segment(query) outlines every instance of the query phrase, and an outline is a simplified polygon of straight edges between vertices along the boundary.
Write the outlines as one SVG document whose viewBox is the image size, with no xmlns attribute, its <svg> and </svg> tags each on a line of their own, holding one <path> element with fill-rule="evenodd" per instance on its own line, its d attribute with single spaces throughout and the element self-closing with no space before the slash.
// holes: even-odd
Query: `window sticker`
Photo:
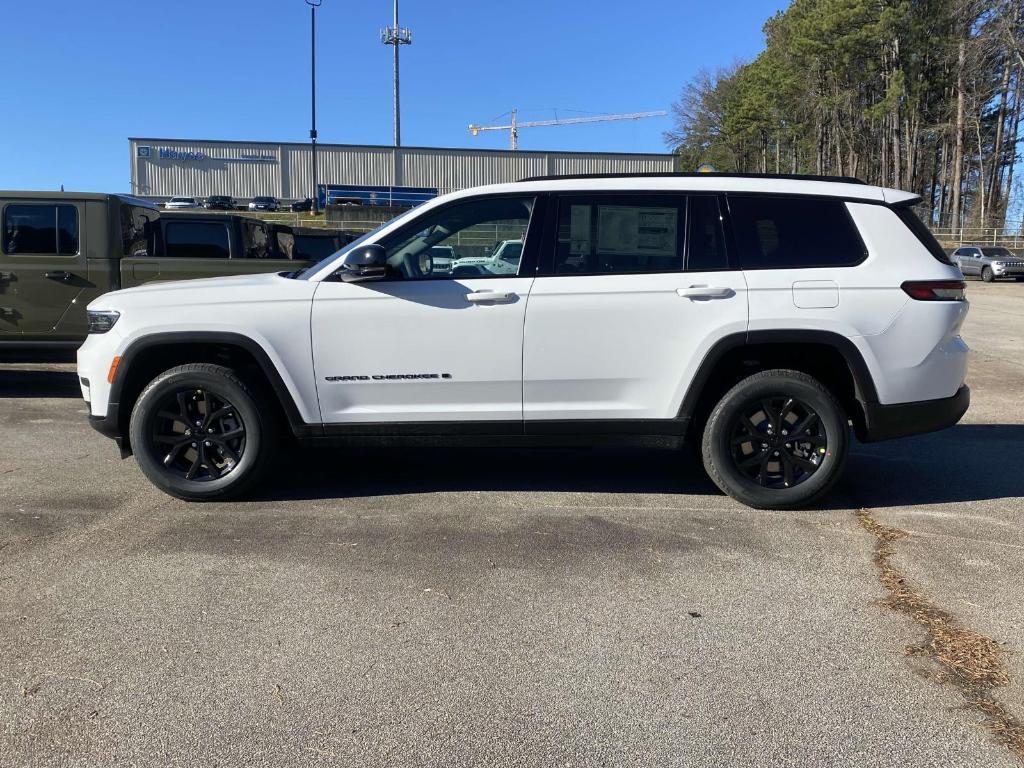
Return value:
<svg viewBox="0 0 1024 768">
<path fill-rule="evenodd" d="M 590 254 L 591 249 L 591 205 L 572 205 L 570 209 L 570 255 Z"/>
<path fill-rule="evenodd" d="M 652 256 L 675 256 L 677 252 L 677 210 L 673 208 L 645 208 L 622 206 L 598 206 L 598 254 L 640 254 Z"/>
</svg>

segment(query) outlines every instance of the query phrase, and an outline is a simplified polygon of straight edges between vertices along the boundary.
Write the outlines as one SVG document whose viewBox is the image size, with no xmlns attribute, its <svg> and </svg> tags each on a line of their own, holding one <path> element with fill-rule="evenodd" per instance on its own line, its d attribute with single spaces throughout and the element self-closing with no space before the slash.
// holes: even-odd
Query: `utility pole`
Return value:
<svg viewBox="0 0 1024 768">
<path fill-rule="evenodd" d="M 394 146 L 401 147 L 400 111 L 399 46 L 412 44 L 412 32 L 407 28 L 403 28 L 399 25 L 398 0 L 394 0 L 393 7 L 393 25 L 382 29 L 380 35 L 382 43 L 393 46 L 393 100 L 394 122 Z"/>
<path fill-rule="evenodd" d="M 311 9 L 311 127 L 310 131 L 312 162 L 312 211 L 315 215 L 319 212 L 318 189 L 317 139 L 316 122 L 316 70 L 315 47 L 316 36 L 315 31 L 315 17 L 316 9 L 322 4 L 322 0 L 304 0 Z"/>
</svg>

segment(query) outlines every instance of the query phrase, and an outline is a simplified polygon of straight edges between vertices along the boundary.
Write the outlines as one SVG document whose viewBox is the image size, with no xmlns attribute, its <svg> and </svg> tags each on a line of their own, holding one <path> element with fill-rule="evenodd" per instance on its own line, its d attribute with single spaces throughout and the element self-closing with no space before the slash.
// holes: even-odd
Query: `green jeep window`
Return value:
<svg viewBox="0 0 1024 768">
<path fill-rule="evenodd" d="M 121 203 L 120 209 L 123 255 L 129 257 L 150 255 L 153 223 L 158 219 L 160 213 L 151 209 Z"/>
<path fill-rule="evenodd" d="M 73 255 L 79 251 L 79 229 L 77 208 L 73 205 L 19 204 L 9 204 L 3 211 L 3 249 L 6 254 Z"/>
<path fill-rule="evenodd" d="M 228 228 L 226 224 L 214 222 L 180 221 L 182 222 L 167 222 L 165 229 L 165 250 L 166 256 L 174 258 L 229 258 L 230 252 Z"/>
</svg>

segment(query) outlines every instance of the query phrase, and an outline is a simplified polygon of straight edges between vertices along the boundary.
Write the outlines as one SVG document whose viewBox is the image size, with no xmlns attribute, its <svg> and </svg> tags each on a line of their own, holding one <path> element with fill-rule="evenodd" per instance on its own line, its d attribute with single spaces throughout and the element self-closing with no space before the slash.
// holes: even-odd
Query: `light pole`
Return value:
<svg viewBox="0 0 1024 768">
<path fill-rule="evenodd" d="M 412 32 L 407 28 L 403 28 L 399 25 L 398 10 L 398 0 L 394 0 L 393 7 L 393 26 L 383 28 L 380 34 L 382 43 L 393 46 L 393 66 L 394 70 L 393 79 L 394 123 L 394 145 L 397 147 L 401 146 L 400 116 L 399 79 L 399 46 L 404 45 L 410 45 L 412 41 Z"/>
<path fill-rule="evenodd" d="M 315 19 L 316 9 L 321 6 L 323 0 L 305 0 L 306 4 L 310 6 L 311 12 L 311 126 L 310 133 L 312 157 L 312 211 L 314 215 L 319 212 L 318 189 L 318 174 L 316 144 L 317 139 L 316 122 L 316 79 L 315 38 Z"/>
</svg>

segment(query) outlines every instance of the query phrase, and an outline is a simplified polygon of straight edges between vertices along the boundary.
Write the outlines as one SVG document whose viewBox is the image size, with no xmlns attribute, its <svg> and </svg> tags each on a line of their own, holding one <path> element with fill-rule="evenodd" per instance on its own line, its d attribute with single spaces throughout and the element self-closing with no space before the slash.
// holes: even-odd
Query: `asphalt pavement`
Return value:
<svg viewBox="0 0 1024 768">
<path fill-rule="evenodd" d="M 1024 529 L 1024 399 L 1024 285 L 970 283 L 966 339 L 972 348 L 973 405 L 962 424 L 941 433 L 855 448 L 844 480 L 826 509 L 797 512 L 750 511 L 724 496 L 682 455 L 650 451 L 470 450 L 334 451 L 291 455 L 257 498 L 196 506 L 161 495 L 88 424 L 71 366 L 0 366 L 0 766 L 654 766 L 1015 766 L 1020 760 L 1004 742 L 1024 710 Z M 950 627 L 993 642 L 1002 678 L 986 695 L 1001 709 L 995 720 L 935 656 L 919 649 L 933 640 L 919 618 L 895 609 L 876 560 L 879 530 L 895 530 L 890 566 Z"/>
</svg>

